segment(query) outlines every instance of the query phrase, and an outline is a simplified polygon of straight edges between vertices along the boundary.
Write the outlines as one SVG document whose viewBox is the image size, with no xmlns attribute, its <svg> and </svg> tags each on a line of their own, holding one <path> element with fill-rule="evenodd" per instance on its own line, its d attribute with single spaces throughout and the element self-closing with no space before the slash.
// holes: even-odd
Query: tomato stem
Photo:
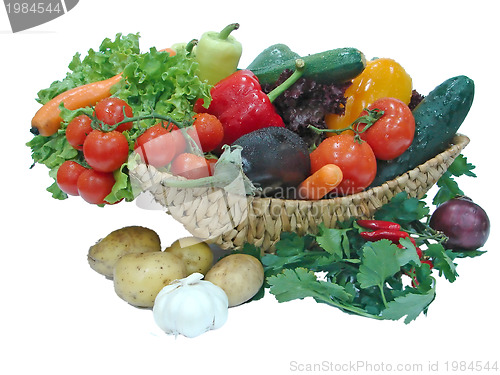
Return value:
<svg viewBox="0 0 500 375">
<path fill-rule="evenodd" d="M 159 114 L 155 112 L 152 112 L 151 114 L 135 116 L 127 118 L 128 117 L 126 117 L 116 125 L 121 124 L 127 122 L 132 122 L 139 121 L 147 119 L 153 119 L 165 121 L 173 124 L 180 128 L 182 128 L 191 125 L 193 121 L 191 121 L 191 123 L 184 121 L 185 122 L 180 122 L 173 119 L 172 117 L 164 115 Z"/>
<path fill-rule="evenodd" d="M 154 111 L 150 114 L 127 117 L 124 110 L 124 118 L 120 121 L 113 125 L 109 125 L 92 115 L 87 114 L 91 119 L 91 125 L 92 129 L 96 129 L 105 132 L 109 132 L 117 129 L 121 124 L 129 122 L 138 122 L 142 120 L 151 119 L 161 120 L 163 126 L 163 122 L 167 122 L 167 124 L 175 124 L 182 133 L 184 137 L 189 143 L 192 149 L 201 154 L 203 153 L 198 144 L 189 134 L 185 128 L 193 125 L 195 119 L 187 120 L 180 122 L 175 120 L 169 116 L 159 114 Z M 142 130 L 145 131 L 146 129 Z"/>
<path fill-rule="evenodd" d="M 370 127 L 374 125 L 378 119 L 379 119 L 384 115 L 384 111 L 379 109 L 369 109 L 365 108 L 364 110 L 367 114 L 359 117 L 348 126 L 348 127 L 340 129 L 324 129 L 318 128 L 312 125 L 308 125 L 308 127 L 315 132 L 320 133 L 334 133 L 339 134 L 345 131 L 353 131 L 359 139 L 359 135 L 367 131 Z M 359 129 L 361 124 L 363 125 L 363 129 Z"/>
<path fill-rule="evenodd" d="M 175 120 L 169 116 L 163 115 L 153 112 L 151 114 L 128 117 L 124 114 L 124 119 L 120 121 L 113 125 L 106 124 L 106 123 L 98 119 L 93 115 L 85 114 L 92 119 L 91 126 L 94 129 L 100 130 L 104 132 L 109 132 L 115 130 L 119 126 L 124 123 L 130 122 L 134 122 L 149 119 L 156 119 L 166 121 L 175 125 L 179 128 L 183 128 L 191 125 L 194 121 L 193 119 L 190 123 L 189 121 L 180 122 Z"/>
</svg>

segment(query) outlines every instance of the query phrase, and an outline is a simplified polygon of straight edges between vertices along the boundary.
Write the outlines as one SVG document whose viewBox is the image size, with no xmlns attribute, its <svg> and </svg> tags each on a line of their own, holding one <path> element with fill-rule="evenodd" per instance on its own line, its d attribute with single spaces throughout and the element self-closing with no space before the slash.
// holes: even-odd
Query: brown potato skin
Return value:
<svg viewBox="0 0 500 375">
<path fill-rule="evenodd" d="M 205 275 L 212 266 L 213 264 L 214 256 L 212 251 L 208 244 L 195 237 L 186 237 L 174 241 L 171 246 L 163 251 L 172 253 L 180 258 L 185 263 L 188 275 L 197 272 Z"/>
<path fill-rule="evenodd" d="M 113 278 L 113 269 L 115 262 L 124 255 L 134 253 L 157 252 L 161 251 L 161 242 L 157 233 L 151 229 L 139 226 L 129 226 L 114 231 L 110 233 L 105 237 L 101 239 L 89 249 L 87 258 L 91 268 L 97 272 L 109 278 Z"/>
<path fill-rule="evenodd" d="M 156 296 L 161 290 L 165 286 L 175 280 L 183 278 L 187 276 L 186 268 L 181 259 L 171 253 L 159 252 L 150 252 L 138 254 L 127 254 L 120 258 L 115 264 L 113 276 L 114 288 L 117 295 L 130 304 L 137 307 L 153 307 Z"/>
<path fill-rule="evenodd" d="M 226 292 L 229 302 L 229 307 L 237 306 L 251 299 L 260 289 L 264 281 L 264 270 L 260 261 L 256 258 L 250 255 L 244 254 L 231 254 L 218 261 L 206 274 L 205 279 L 213 283 L 221 288 Z"/>
</svg>

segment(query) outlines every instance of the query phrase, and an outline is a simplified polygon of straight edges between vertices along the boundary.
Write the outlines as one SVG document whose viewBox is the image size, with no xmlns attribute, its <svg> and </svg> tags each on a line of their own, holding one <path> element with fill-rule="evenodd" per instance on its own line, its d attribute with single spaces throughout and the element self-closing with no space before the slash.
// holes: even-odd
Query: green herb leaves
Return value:
<svg viewBox="0 0 500 375">
<path fill-rule="evenodd" d="M 404 322 L 407 324 L 417 318 L 422 312 L 426 312 L 428 307 L 435 297 L 435 289 L 430 289 L 429 291 L 423 294 L 409 293 L 403 296 L 395 298 L 395 300 L 388 303 L 387 308 L 381 312 L 381 317 L 385 319 L 398 320 L 406 316 Z"/>
<path fill-rule="evenodd" d="M 391 276 L 397 273 L 407 262 L 408 258 L 404 253 L 409 253 L 408 249 L 400 249 L 394 244 L 388 240 L 382 240 L 372 243 L 366 243 L 363 249 L 362 262 L 359 267 L 359 272 L 357 278 L 361 288 L 365 289 L 374 286 L 382 288 L 386 280 Z"/>
<path fill-rule="evenodd" d="M 454 179 L 454 177 L 458 177 L 464 175 L 471 177 L 476 177 L 475 173 L 471 171 L 475 168 L 475 166 L 467 162 L 467 158 L 460 154 L 453 162 L 448 169 L 438 181 L 437 185 L 439 189 L 433 200 L 433 204 L 438 205 L 459 195 L 464 195 L 464 192 L 459 187 L 457 183 Z"/>
<path fill-rule="evenodd" d="M 433 276 L 433 270 L 450 282 L 455 281 L 457 276 L 455 260 L 458 256 L 454 253 L 445 249 L 440 242 L 442 239 L 437 233 L 434 237 L 425 220 L 430 210 L 424 202 L 401 193 L 378 212 L 379 219 L 395 219 L 401 225 L 402 229 L 411 233 L 411 238 L 402 238 L 398 244 L 388 239 L 373 241 L 364 240 L 359 233 L 366 230 L 352 220 L 341 224 L 339 229 L 330 229 L 321 224 L 317 235 L 300 236 L 294 233 L 283 233 L 274 254 L 266 254 L 261 258 L 266 274 L 266 285 L 279 302 L 312 297 L 315 301 L 339 308 L 343 311 L 375 319 L 399 320 L 404 318 L 406 325 L 417 318 L 421 313 L 425 313 L 435 297 L 436 280 Z"/>
<path fill-rule="evenodd" d="M 354 297 L 343 287 L 335 283 L 319 280 L 315 273 L 305 268 L 300 267 L 295 269 L 287 269 L 278 275 L 273 276 L 268 279 L 270 287 L 270 291 L 276 298 L 279 302 L 283 302 L 310 297 L 314 298 L 319 303 L 324 303 L 355 314 L 375 319 L 381 318 L 351 304 Z"/>
<path fill-rule="evenodd" d="M 302 299 L 308 297 L 312 297 L 319 301 L 325 301 L 325 295 L 327 300 L 332 299 L 338 299 L 342 301 L 348 301 L 352 298 L 342 287 L 336 284 L 318 280 L 314 272 L 300 267 L 296 269 L 290 269 L 284 270 L 281 274 L 271 277 L 268 281 L 271 287 L 271 291 L 276 297 L 279 302 L 284 302 L 296 299 Z"/>
</svg>

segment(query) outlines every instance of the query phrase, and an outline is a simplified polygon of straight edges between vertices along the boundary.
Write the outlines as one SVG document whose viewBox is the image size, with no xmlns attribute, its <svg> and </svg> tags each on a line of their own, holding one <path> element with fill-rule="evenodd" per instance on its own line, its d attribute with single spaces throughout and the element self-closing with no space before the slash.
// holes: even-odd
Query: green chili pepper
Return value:
<svg viewBox="0 0 500 375">
<path fill-rule="evenodd" d="M 239 23 L 234 23 L 227 26 L 220 32 L 216 32 L 210 31 L 203 34 L 196 47 L 196 59 L 199 65 L 199 70 L 198 74 L 201 80 L 206 80 L 210 85 L 214 85 L 222 79 L 230 75 L 236 71 L 242 52 L 242 45 L 229 33 L 239 28 Z"/>
</svg>

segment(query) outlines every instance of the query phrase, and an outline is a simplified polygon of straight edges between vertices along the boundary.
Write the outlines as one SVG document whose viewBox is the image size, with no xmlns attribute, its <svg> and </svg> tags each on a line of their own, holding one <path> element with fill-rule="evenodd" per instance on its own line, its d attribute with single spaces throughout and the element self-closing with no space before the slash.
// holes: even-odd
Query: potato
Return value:
<svg viewBox="0 0 500 375">
<path fill-rule="evenodd" d="M 177 240 L 169 247 L 165 249 L 165 252 L 169 252 L 179 257 L 185 263 L 188 275 L 197 272 L 205 275 L 212 266 L 214 255 L 208 244 L 195 237 L 186 237 Z"/>
<path fill-rule="evenodd" d="M 119 258 L 126 254 L 134 253 L 157 252 L 161 251 L 161 246 L 160 239 L 156 232 L 148 228 L 137 226 L 129 226 L 113 231 L 104 238 L 100 240 L 94 245 L 90 247 L 88 254 L 88 261 L 91 268 L 97 272 L 109 278 L 112 278 L 114 265 Z"/>
<path fill-rule="evenodd" d="M 264 281 L 264 270 L 260 261 L 256 258 L 250 255 L 244 254 L 231 254 L 218 261 L 206 274 L 205 279 L 220 287 L 226 292 L 229 302 L 229 307 L 236 306 L 247 301 L 255 295 L 260 289 Z"/>
<path fill-rule="evenodd" d="M 118 296 L 132 305 L 138 307 L 152 307 L 156 297 L 163 287 L 175 280 L 183 278 L 187 276 L 186 268 L 182 260 L 173 254 L 164 252 L 148 252 L 139 254 L 128 254 L 123 256 L 116 262 L 113 275 L 114 289 Z"/>
</svg>

